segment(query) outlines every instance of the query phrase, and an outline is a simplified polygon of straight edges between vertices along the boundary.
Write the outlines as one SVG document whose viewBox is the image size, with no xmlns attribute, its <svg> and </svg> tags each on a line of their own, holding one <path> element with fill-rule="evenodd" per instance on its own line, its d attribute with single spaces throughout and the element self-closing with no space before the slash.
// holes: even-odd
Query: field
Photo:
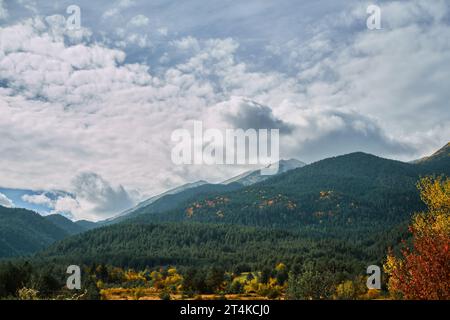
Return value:
<svg viewBox="0 0 450 320">
<path fill-rule="evenodd" d="M 111 288 L 109 289 L 102 289 L 100 292 L 102 300 L 162 300 L 163 291 L 159 291 L 153 288 L 131 288 L 127 289 L 123 288 Z M 170 294 L 170 300 L 268 300 L 268 298 L 257 294 L 227 294 L 223 295 L 211 294 L 197 294 L 192 296 L 188 296 L 178 293 Z M 280 297 L 281 300 L 285 299 Z"/>
</svg>

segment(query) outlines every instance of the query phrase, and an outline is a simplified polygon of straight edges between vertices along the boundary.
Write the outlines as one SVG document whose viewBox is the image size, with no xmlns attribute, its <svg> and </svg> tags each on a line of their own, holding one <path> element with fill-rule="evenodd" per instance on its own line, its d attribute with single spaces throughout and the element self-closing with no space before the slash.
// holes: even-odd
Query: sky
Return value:
<svg viewBox="0 0 450 320">
<path fill-rule="evenodd" d="M 0 0 L 0 188 L 0 205 L 17 206 L 19 202 L 47 208 L 44 213 L 62 213 L 73 219 L 101 220 L 114 215 L 146 198 L 182 184 L 199 180 L 220 182 L 249 169 L 241 166 L 176 165 L 171 161 L 172 131 L 182 128 L 191 128 L 193 121 L 202 121 L 206 128 L 280 128 L 280 158 L 295 158 L 309 163 L 331 156 L 359 151 L 406 161 L 429 155 L 447 143 L 450 136 L 449 90 L 450 70 L 450 3 L 444 0 L 378 1 L 329 0 L 299 1 L 278 0 L 216 1 L 121 0 L 107 1 Z M 381 30 L 367 29 L 367 6 L 377 4 L 381 10 Z M 71 4 L 80 7 L 81 29 L 69 30 L 65 22 L 72 15 L 65 11 Z M 13 189 L 34 190 L 24 193 L 10 191 Z"/>
</svg>

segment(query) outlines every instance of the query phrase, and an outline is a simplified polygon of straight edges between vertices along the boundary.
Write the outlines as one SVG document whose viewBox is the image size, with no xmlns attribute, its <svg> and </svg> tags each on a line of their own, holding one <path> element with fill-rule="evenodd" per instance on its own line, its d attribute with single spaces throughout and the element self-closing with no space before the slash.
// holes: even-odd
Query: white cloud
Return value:
<svg viewBox="0 0 450 320">
<path fill-rule="evenodd" d="M 448 77 L 450 52 L 450 36 L 446 2 L 438 1 L 425 7 L 424 0 L 406 2 L 390 2 L 383 7 L 383 31 L 374 32 L 364 29 L 366 14 L 361 5 L 345 16 L 342 12 L 332 13 L 308 25 L 301 37 L 256 45 L 244 38 L 210 36 L 228 21 L 230 29 L 251 30 L 259 26 L 263 35 L 276 31 L 276 25 L 267 26 L 260 6 L 250 4 L 242 5 L 243 13 L 253 24 L 238 21 L 226 5 L 223 21 L 216 24 L 212 18 L 189 28 L 200 34 L 189 34 L 175 25 L 165 21 L 172 33 L 157 31 L 162 22 L 132 2 L 120 2 L 115 13 L 118 23 L 111 26 L 111 39 L 96 41 L 97 30 L 85 30 L 77 40 L 71 40 L 57 20 L 50 28 L 39 18 L 12 23 L 0 28 L 0 143 L 2 181 L 10 187 L 44 190 L 65 190 L 74 194 L 52 203 L 55 210 L 72 212 L 77 217 L 103 218 L 111 214 L 110 202 L 118 209 L 135 200 L 126 190 L 137 190 L 142 194 L 154 194 L 188 181 L 199 180 L 222 181 L 243 168 L 229 167 L 175 166 L 170 162 L 170 135 L 175 128 L 188 127 L 192 120 L 203 120 L 209 127 L 252 126 L 284 126 L 280 156 L 312 161 L 329 155 L 360 150 L 407 160 L 428 153 L 446 142 L 450 133 Z M 295 5 L 283 3 L 268 10 L 279 13 L 281 26 L 288 23 L 286 8 Z M 138 24 L 155 24 L 155 35 L 127 27 L 130 20 Z M 96 172 L 95 183 L 73 183 L 84 172 Z M 135 57 L 140 53 L 146 58 L 141 60 Z M 111 47 L 115 43 L 124 49 Z"/>
<path fill-rule="evenodd" d="M 107 10 L 106 10 L 102 16 L 104 19 L 113 17 L 119 15 L 121 12 L 121 10 L 129 8 L 135 5 L 135 1 L 131 0 L 118 0 L 113 3 L 113 5 Z"/>
<path fill-rule="evenodd" d="M 0 0 L 0 20 L 6 19 L 8 16 L 8 11 L 6 7 L 5 2 L 4 0 Z"/>
<path fill-rule="evenodd" d="M 161 27 L 157 29 L 158 33 L 162 35 L 163 36 L 167 36 L 169 33 L 169 31 L 167 27 Z"/>
<path fill-rule="evenodd" d="M 140 48 L 151 47 L 152 44 L 151 43 L 146 35 L 142 35 L 135 33 L 131 33 L 133 34 L 128 35 L 126 39 L 126 44 L 133 44 L 139 46 Z"/>
<path fill-rule="evenodd" d="M 4 194 L 0 193 L 0 206 L 6 207 L 9 208 L 13 208 L 14 206 L 14 204 L 12 200 L 11 200 L 7 197 Z"/>
<path fill-rule="evenodd" d="M 298 104 L 311 108 L 332 106 L 334 110 L 350 110 L 377 120 L 379 127 L 390 140 L 394 139 L 410 148 L 397 148 L 399 153 L 395 155 L 392 148 L 378 150 L 384 156 L 395 156 L 404 160 L 414 157 L 413 153 L 429 154 L 447 142 L 450 131 L 450 117 L 448 110 L 448 101 L 450 97 L 447 85 L 450 66 L 447 62 L 450 58 L 450 26 L 445 18 L 450 10 L 446 1 L 438 1 L 432 4 L 427 1 L 392 1 L 381 4 L 383 30 L 375 31 L 361 29 L 343 41 L 335 29 L 340 30 L 337 24 L 322 25 L 320 30 L 313 36 L 312 42 L 302 43 L 291 42 L 286 48 L 270 48 L 273 53 L 279 56 L 288 55 L 288 67 L 298 72 L 297 77 L 300 83 L 308 83 L 305 89 L 305 100 Z M 356 7 L 351 16 L 352 21 L 340 21 L 350 25 L 363 21 L 366 7 L 362 4 Z M 321 49 L 316 51 L 310 46 L 318 40 L 325 45 L 318 45 Z"/>
<path fill-rule="evenodd" d="M 72 183 L 76 197 L 82 209 L 86 206 L 91 206 L 91 212 L 97 216 L 102 216 L 106 218 L 112 215 L 116 214 L 129 208 L 136 204 L 135 200 L 128 193 L 123 186 L 113 187 L 105 180 L 97 174 L 90 172 L 83 172 L 74 179 Z M 82 210 L 87 211 L 86 214 L 90 211 L 88 210 Z"/>
<path fill-rule="evenodd" d="M 97 174 L 90 172 L 84 172 L 77 175 L 73 180 L 69 189 L 71 193 L 52 192 L 52 191 L 34 194 L 26 194 L 22 196 L 22 200 L 32 204 L 40 205 L 49 208 L 50 214 L 61 214 L 77 220 L 81 219 L 94 220 L 104 219 L 117 214 L 135 205 L 139 199 L 140 194 L 130 193 L 122 186 L 115 187 L 101 177 Z"/>
<path fill-rule="evenodd" d="M 117 2 L 117 6 L 120 8 L 127 8 L 132 6 L 135 5 L 135 1 L 131 0 L 120 0 Z"/>
<path fill-rule="evenodd" d="M 144 27 L 149 25 L 150 20 L 144 15 L 140 14 L 135 16 L 129 21 L 129 25 L 133 27 Z"/>
<path fill-rule="evenodd" d="M 55 202 L 44 193 L 42 194 L 31 194 L 33 195 L 26 194 L 22 196 L 22 200 L 29 203 L 33 204 L 42 205 L 50 207 L 53 207 L 53 202 Z"/>
</svg>

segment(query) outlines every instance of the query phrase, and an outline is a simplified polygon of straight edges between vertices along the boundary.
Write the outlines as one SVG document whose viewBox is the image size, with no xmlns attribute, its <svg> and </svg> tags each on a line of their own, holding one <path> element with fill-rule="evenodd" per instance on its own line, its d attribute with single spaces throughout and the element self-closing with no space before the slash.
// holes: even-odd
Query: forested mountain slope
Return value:
<svg viewBox="0 0 450 320">
<path fill-rule="evenodd" d="M 63 216 L 59 214 L 53 214 L 43 217 L 47 220 L 51 222 L 60 228 L 65 231 L 70 235 L 74 235 L 88 230 L 84 227 L 82 225 L 78 224 Z"/>
<path fill-rule="evenodd" d="M 227 185 L 219 184 L 208 184 L 203 184 L 190 188 L 184 190 L 180 192 L 172 194 L 167 194 L 144 206 L 137 207 L 135 210 L 131 211 L 125 215 L 122 215 L 114 219 L 104 221 L 97 223 L 100 225 L 109 225 L 125 221 L 139 216 L 144 213 L 152 213 L 169 211 L 176 208 L 186 201 L 192 198 L 205 196 L 211 194 L 222 193 L 237 190 L 243 187 L 240 183 L 232 183 Z"/>
<path fill-rule="evenodd" d="M 243 270 L 259 270 L 265 266 L 272 266 L 280 262 L 299 266 L 308 261 L 324 264 L 332 263 L 339 272 L 351 274 L 360 272 L 366 263 L 370 263 L 382 256 L 376 246 L 366 245 L 333 239 L 310 239 L 297 233 L 279 230 L 238 226 L 194 223 L 132 224 L 128 223 L 101 228 L 58 242 L 39 254 L 35 259 L 57 263 L 67 263 L 74 261 L 88 265 L 101 263 L 118 266 L 138 268 L 172 265 L 191 267 L 219 266 L 228 270 L 239 268 Z M 390 238 L 387 232 L 385 240 Z"/>
<path fill-rule="evenodd" d="M 326 159 L 272 178 L 260 183 L 236 191 L 212 194 L 187 200 L 176 208 L 168 211 L 147 211 L 143 210 L 135 222 L 191 221 L 234 224 L 265 227 L 272 227 L 297 231 L 309 230 L 330 236 L 338 235 L 349 230 L 360 234 L 385 229 L 407 220 L 412 213 L 423 208 L 415 185 L 420 176 L 430 172 L 421 166 L 382 158 L 362 153 L 355 153 Z"/>
<path fill-rule="evenodd" d="M 71 234 L 59 227 L 49 220 L 34 212 L 24 209 L 19 209 L 7 208 L 0 206 L 0 258 L 10 257 L 30 254 L 46 247 L 58 240 L 68 237 Z"/>
</svg>

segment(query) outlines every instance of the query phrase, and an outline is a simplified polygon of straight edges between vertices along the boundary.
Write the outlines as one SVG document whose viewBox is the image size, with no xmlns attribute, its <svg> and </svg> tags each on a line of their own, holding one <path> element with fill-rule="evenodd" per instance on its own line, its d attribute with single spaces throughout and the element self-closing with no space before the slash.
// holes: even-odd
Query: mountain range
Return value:
<svg viewBox="0 0 450 320">
<path fill-rule="evenodd" d="M 59 214 L 53 214 L 42 217 L 33 210 L 43 213 L 49 209 L 44 206 L 27 202 L 23 200 L 26 196 L 34 196 L 44 194 L 48 197 L 56 197 L 62 194 L 61 192 L 39 191 L 1 188 L 7 196 L 12 198 L 15 204 L 21 205 L 32 210 L 22 209 L 11 209 L 0 206 L 0 217 L 2 224 L 0 231 L 0 258 L 25 255 L 33 253 L 42 249 L 54 242 L 79 233 L 104 226 L 118 223 L 138 216 L 141 210 L 157 212 L 175 208 L 179 203 L 193 197 L 214 192 L 225 192 L 239 189 L 244 185 L 249 185 L 251 180 L 256 182 L 265 180 L 268 176 L 262 176 L 259 170 L 254 170 L 234 178 L 235 182 L 228 181 L 221 184 L 210 184 L 205 181 L 200 181 L 186 184 L 150 198 L 112 218 L 97 223 L 84 220 L 74 222 Z M 304 165 L 301 161 L 293 160 L 281 160 L 279 164 L 279 173 L 283 173 L 291 169 Z"/>
<path fill-rule="evenodd" d="M 383 255 L 387 242 L 395 242 L 412 214 L 424 208 L 415 186 L 421 175 L 450 175 L 450 143 L 431 156 L 409 164 L 358 152 L 326 159 L 307 165 L 291 160 L 284 171 L 275 176 L 259 179 L 254 171 L 221 184 L 209 184 L 203 181 L 186 185 L 145 201 L 114 219 L 95 224 L 87 221 L 73 222 L 61 216 L 56 215 L 44 217 L 23 209 L 0 208 L 0 257 L 27 255 L 42 250 L 37 256 L 44 258 L 66 257 L 81 258 L 86 262 L 100 261 L 119 264 L 128 264 L 134 261 L 140 265 L 163 263 L 193 264 L 207 259 L 201 252 L 211 240 L 211 256 L 215 247 L 218 254 L 230 257 L 229 263 L 239 263 L 245 255 L 242 250 L 251 250 L 261 253 L 250 236 L 259 232 L 271 239 L 277 235 L 270 246 L 276 251 L 276 244 L 291 243 L 291 248 L 304 247 L 305 241 L 318 250 L 318 241 L 332 240 L 334 244 L 340 243 L 341 255 L 355 245 L 368 250 L 367 259 L 373 259 Z M 214 234 L 210 240 L 194 235 L 193 230 Z M 240 250 L 230 248 L 231 243 L 240 246 L 233 241 L 241 241 Z M 222 241 L 217 238 L 221 233 L 227 238 Z M 170 234 L 171 240 L 163 241 L 168 236 L 165 232 Z M 196 253 L 190 256 L 187 252 Z"/>
</svg>

